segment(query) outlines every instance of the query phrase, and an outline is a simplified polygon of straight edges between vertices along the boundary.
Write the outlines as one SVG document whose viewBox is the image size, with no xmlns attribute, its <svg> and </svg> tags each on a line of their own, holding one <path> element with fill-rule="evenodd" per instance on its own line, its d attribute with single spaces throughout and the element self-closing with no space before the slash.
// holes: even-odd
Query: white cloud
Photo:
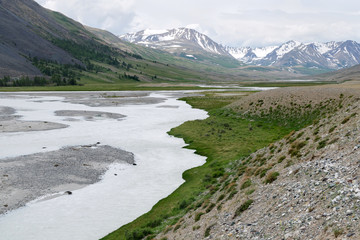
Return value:
<svg viewBox="0 0 360 240">
<path fill-rule="evenodd" d="M 314 41 L 346 40 L 350 39 L 360 41 L 360 34 L 358 30 L 360 26 L 360 5 L 357 0 L 349 0 L 345 1 L 333 0 L 227 0 L 220 1 L 208 0 L 187 0 L 179 1 L 157 0 L 152 1 L 142 0 L 37 0 L 44 6 L 61 12 L 87 25 L 106 29 L 118 35 L 128 32 L 134 32 L 148 28 L 159 29 L 168 29 L 179 27 L 189 26 L 206 34 L 213 39 L 221 43 L 237 46 L 261 46 L 277 44 L 290 40 L 297 40 L 305 42 Z"/>
<path fill-rule="evenodd" d="M 54 10 L 59 11 L 68 16 L 84 24 L 89 26 L 96 27 L 109 30 L 116 33 L 120 29 L 127 30 L 131 30 L 132 23 L 135 17 L 135 10 L 134 12 L 135 5 L 135 0 L 116 0 L 118 1 L 110 0 L 90 0 L 86 1 L 82 0 L 38 0 L 39 3 L 45 7 Z"/>
</svg>

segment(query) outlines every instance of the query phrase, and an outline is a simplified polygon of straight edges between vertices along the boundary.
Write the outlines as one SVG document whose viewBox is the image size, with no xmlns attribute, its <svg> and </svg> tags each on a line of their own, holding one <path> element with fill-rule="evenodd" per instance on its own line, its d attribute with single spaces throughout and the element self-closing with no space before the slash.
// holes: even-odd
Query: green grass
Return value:
<svg viewBox="0 0 360 240">
<path fill-rule="evenodd" d="M 168 225 L 173 225 L 186 213 L 189 208 L 178 207 L 184 206 L 183 201 L 195 208 L 196 202 L 202 202 L 205 197 L 209 197 L 208 190 L 209 186 L 214 186 L 217 182 L 217 178 L 223 176 L 226 168 L 230 162 L 246 156 L 260 148 L 264 147 L 277 140 L 289 133 L 291 129 L 288 129 L 274 125 L 246 120 L 232 114 L 232 112 L 222 107 L 234 101 L 234 97 L 220 97 L 213 94 L 208 94 L 204 97 L 193 97 L 184 99 L 194 107 L 204 109 L 208 111 L 210 116 L 208 119 L 187 122 L 178 127 L 171 130 L 168 134 L 184 138 L 185 142 L 189 144 L 188 148 L 196 149 L 196 153 L 207 157 L 207 162 L 202 166 L 185 171 L 182 177 L 187 181 L 166 198 L 159 201 L 151 210 L 134 221 L 122 227 L 116 231 L 103 238 L 107 240 L 118 239 L 125 239 L 126 233 L 131 235 L 132 232 L 142 232 L 142 229 L 147 229 L 151 222 L 155 219 L 161 219 L 161 225 L 155 227 L 151 232 L 157 232 L 164 229 Z M 250 123 L 253 127 L 249 128 Z"/>
</svg>

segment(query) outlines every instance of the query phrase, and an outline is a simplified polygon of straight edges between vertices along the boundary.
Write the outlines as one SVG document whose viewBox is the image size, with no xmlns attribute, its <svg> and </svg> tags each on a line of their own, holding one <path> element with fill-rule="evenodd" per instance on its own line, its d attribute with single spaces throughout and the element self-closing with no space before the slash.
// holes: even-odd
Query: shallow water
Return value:
<svg viewBox="0 0 360 240">
<path fill-rule="evenodd" d="M 26 207 L 18 209 L 0 217 L 0 239 L 16 240 L 31 239 L 75 239 L 80 240 L 98 239 L 113 231 L 148 211 L 158 201 L 168 195 L 183 183 L 182 174 L 185 170 L 201 165 L 205 162 L 205 158 L 194 154 L 192 150 L 185 149 L 183 140 L 169 136 L 166 132 L 188 120 L 203 119 L 207 117 L 206 112 L 192 108 L 184 102 L 164 93 L 153 93 L 148 97 L 156 97 L 167 98 L 165 102 L 157 104 L 133 105 L 114 107 L 90 107 L 79 104 L 64 103 L 62 97 L 51 96 L 11 98 L 2 98 L 0 105 L 14 107 L 17 111 L 16 115 L 23 115 L 22 120 L 37 120 L 69 124 L 69 128 L 35 132 L 7 133 L 0 134 L 0 159 L 39 152 L 56 150 L 65 146 L 92 144 L 98 142 L 102 144 L 120 148 L 134 153 L 137 166 L 122 164 L 112 165 L 101 181 L 97 183 L 75 191 L 70 195 L 65 195 L 44 201 L 36 201 L 29 203 Z M 66 121 L 67 117 L 55 116 L 56 110 L 78 110 L 111 112 L 126 115 L 122 120 L 102 118 L 96 118 L 92 121 L 87 121 L 81 117 L 75 117 L 80 121 Z"/>
</svg>

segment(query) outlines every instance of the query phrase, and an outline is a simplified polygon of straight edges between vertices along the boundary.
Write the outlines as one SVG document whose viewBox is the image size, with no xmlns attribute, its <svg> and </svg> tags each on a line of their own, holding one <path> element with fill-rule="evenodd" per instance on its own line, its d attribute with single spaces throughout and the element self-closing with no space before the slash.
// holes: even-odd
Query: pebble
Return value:
<svg viewBox="0 0 360 240">
<path fill-rule="evenodd" d="M 349 216 L 353 214 L 353 211 L 351 210 L 347 210 L 346 213 L 347 216 Z"/>
</svg>

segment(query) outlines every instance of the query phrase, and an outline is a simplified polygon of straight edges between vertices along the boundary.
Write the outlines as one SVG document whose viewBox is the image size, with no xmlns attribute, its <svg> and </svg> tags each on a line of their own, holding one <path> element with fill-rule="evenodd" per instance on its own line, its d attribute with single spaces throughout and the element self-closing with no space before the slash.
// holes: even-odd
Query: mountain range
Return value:
<svg viewBox="0 0 360 240">
<path fill-rule="evenodd" d="M 276 79 L 298 79 L 310 74 L 321 73 L 341 68 L 352 66 L 359 63 L 359 44 L 353 41 L 339 42 L 333 42 L 325 44 L 307 44 L 291 41 L 280 46 L 261 48 L 235 48 L 227 47 L 217 43 L 207 36 L 193 29 L 181 28 L 160 31 L 146 30 L 133 34 L 128 34 L 118 37 L 107 31 L 85 26 L 62 14 L 44 8 L 32 0 L 0 0 L 0 78 L 7 77 L 13 78 L 41 76 L 48 80 L 48 84 L 56 86 L 65 82 L 72 83 L 76 80 L 80 85 L 95 84 L 132 84 L 138 82 L 151 82 L 155 81 L 166 82 L 219 82 L 250 81 Z M 11 82 L 5 86 L 14 86 Z M 352 73 L 358 71 L 353 68 Z"/>
<path fill-rule="evenodd" d="M 286 67 L 292 67 L 299 66 L 307 68 L 313 68 L 335 70 L 349 67 L 360 64 L 360 44 L 354 41 L 350 41 L 319 43 L 303 43 L 296 41 L 289 41 L 278 46 L 262 47 L 253 48 L 249 47 L 234 47 L 224 46 L 217 43 L 207 36 L 192 29 L 184 28 L 179 28 L 168 30 L 144 30 L 136 33 L 121 35 L 120 39 L 133 43 L 138 44 L 157 49 L 161 49 L 176 55 L 195 60 L 198 59 L 197 55 L 203 53 L 217 54 L 226 57 L 230 56 L 245 64 L 261 66 Z"/>
</svg>

